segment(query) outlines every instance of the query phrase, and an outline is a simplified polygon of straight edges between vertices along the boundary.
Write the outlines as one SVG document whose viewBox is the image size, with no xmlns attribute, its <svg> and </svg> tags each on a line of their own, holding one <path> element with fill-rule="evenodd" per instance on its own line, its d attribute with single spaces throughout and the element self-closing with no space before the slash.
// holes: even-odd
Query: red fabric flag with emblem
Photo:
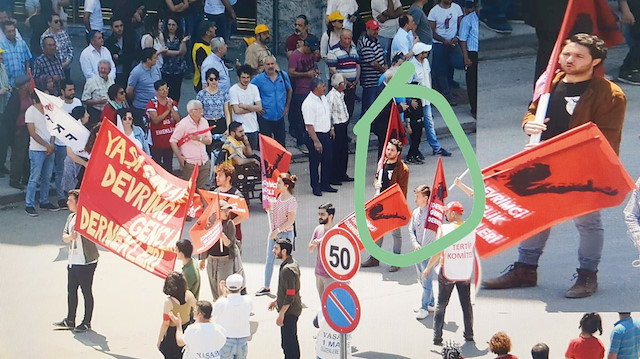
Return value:
<svg viewBox="0 0 640 359">
<path fill-rule="evenodd" d="M 383 237 L 385 234 L 408 224 L 411 217 L 411 211 L 408 206 L 406 199 L 399 185 L 396 183 L 370 200 L 365 205 L 365 210 L 368 229 L 374 241 L 376 241 Z M 364 250 L 356 225 L 355 212 L 352 213 L 339 222 L 337 226 L 345 229 L 350 232 L 357 241 L 360 250 Z"/>
<path fill-rule="evenodd" d="M 444 200 L 448 195 L 442 162 L 442 158 L 439 158 L 429 201 L 427 206 L 428 214 L 424 225 L 425 227 L 423 245 L 425 245 L 436 240 L 438 228 L 442 225 L 444 217 L 445 206 L 444 205 Z"/>
<path fill-rule="evenodd" d="M 219 242 L 222 248 L 222 241 L 219 241 L 222 231 L 222 224 L 220 216 L 220 208 L 217 193 L 215 193 L 215 198 L 208 202 L 206 207 L 203 212 L 189 232 L 193 246 L 193 253 L 198 254 L 202 253 L 210 249 L 214 245 Z"/>
<path fill-rule="evenodd" d="M 476 247 L 481 257 L 486 258 L 498 253 L 538 233 L 559 223 L 603 208 L 619 205 L 625 198 L 627 193 L 634 188 L 635 184 L 620 162 L 614 151 L 597 126 L 590 122 L 565 132 L 550 139 L 533 148 L 514 155 L 483 170 L 486 199 L 485 212 L 481 223 L 476 229 Z"/>
<path fill-rule="evenodd" d="M 288 172 L 291 160 L 291 153 L 289 152 L 273 138 L 260 134 L 259 139 L 260 155 L 262 163 L 261 169 L 262 177 L 262 200 L 263 208 L 269 208 L 271 202 L 275 201 L 277 197 L 277 179 L 280 174 Z"/>
<path fill-rule="evenodd" d="M 249 218 L 249 213 L 248 206 L 244 197 L 236 195 L 220 192 L 216 192 L 200 190 L 199 191 L 206 204 L 209 205 L 214 199 L 219 200 L 224 200 L 232 206 L 231 211 L 240 217 L 245 218 Z"/>
<path fill-rule="evenodd" d="M 406 135 L 405 129 L 403 124 L 395 101 L 392 101 L 392 105 L 386 133 L 386 136 L 381 157 L 378 163 L 377 171 L 382 170 L 386 156 L 385 151 L 387 145 L 392 138 L 398 139 L 404 147 L 408 143 L 408 139 Z"/>
</svg>

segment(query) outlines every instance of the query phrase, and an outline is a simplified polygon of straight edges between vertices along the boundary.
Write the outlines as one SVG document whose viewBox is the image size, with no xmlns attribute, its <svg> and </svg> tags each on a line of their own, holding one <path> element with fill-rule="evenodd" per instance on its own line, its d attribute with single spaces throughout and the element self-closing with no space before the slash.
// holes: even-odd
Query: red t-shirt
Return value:
<svg viewBox="0 0 640 359">
<path fill-rule="evenodd" d="M 163 149 L 171 148 L 169 141 L 174 130 L 176 123 L 169 114 L 160 124 L 154 124 L 150 119 L 149 112 L 156 111 L 158 115 L 162 114 L 167 111 L 168 107 L 165 105 L 172 103 L 174 107 L 177 107 L 177 102 L 169 98 L 166 104 L 164 105 L 159 102 L 156 97 L 155 97 L 148 101 L 145 111 L 149 119 L 151 135 L 152 135 L 153 147 Z"/>
<path fill-rule="evenodd" d="M 582 359 L 600 359 L 604 358 L 605 350 L 603 345 L 598 338 L 594 337 L 586 338 L 580 336 L 580 337 L 571 340 L 565 354 L 565 358 Z"/>
</svg>

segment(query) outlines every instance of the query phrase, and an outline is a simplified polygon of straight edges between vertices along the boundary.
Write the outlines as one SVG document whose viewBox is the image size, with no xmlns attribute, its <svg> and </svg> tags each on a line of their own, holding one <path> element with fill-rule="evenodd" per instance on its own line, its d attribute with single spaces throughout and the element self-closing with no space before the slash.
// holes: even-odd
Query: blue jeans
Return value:
<svg viewBox="0 0 640 359">
<path fill-rule="evenodd" d="M 56 194 L 58 201 L 62 200 L 66 200 L 65 192 L 62 185 L 62 181 L 64 172 L 64 161 L 66 157 L 66 146 L 56 144 L 54 156 L 55 156 L 54 163 L 55 183 L 56 189 Z"/>
<path fill-rule="evenodd" d="M 464 66 L 462 54 L 459 46 L 454 47 L 445 45 L 441 43 L 434 43 L 432 48 L 433 52 L 432 70 L 433 84 L 433 88 L 442 94 L 450 103 L 453 99 L 450 86 L 450 77 L 452 76 L 454 68 L 463 69 Z"/>
<path fill-rule="evenodd" d="M 265 276 L 264 287 L 270 287 L 270 283 L 273 272 L 273 268 L 275 257 L 273 253 L 273 249 L 275 244 L 275 240 L 268 239 L 268 243 L 266 257 Z M 277 238 L 282 238 L 291 240 L 293 244 L 294 238 L 294 234 L 292 230 L 288 232 L 282 232 L 277 235 Z"/>
<path fill-rule="evenodd" d="M 579 233 L 580 238 L 578 252 L 580 268 L 585 270 L 596 271 L 601 258 L 604 239 L 604 233 L 601 221 L 600 211 L 596 211 L 573 219 L 574 223 Z M 537 265 L 550 233 L 550 228 L 520 243 L 519 248 L 519 257 L 518 261 L 526 264 Z"/>
<path fill-rule="evenodd" d="M 434 151 L 438 151 L 442 148 L 438 140 L 435 129 L 434 120 L 432 112 L 432 108 L 430 104 L 423 107 L 423 120 L 426 136 L 427 141 L 433 150 Z"/>
<path fill-rule="evenodd" d="M 248 346 L 246 338 L 227 338 L 225 345 L 220 350 L 220 359 L 246 359 L 248 351 Z"/>
<path fill-rule="evenodd" d="M 50 203 L 49 200 L 49 196 L 50 182 L 54 165 L 54 154 L 47 156 L 45 151 L 37 151 L 29 150 L 30 168 L 30 175 L 27 187 L 25 203 L 27 207 L 34 207 L 38 182 L 40 185 L 40 199 L 39 203 L 42 205 Z"/>
<path fill-rule="evenodd" d="M 371 105 L 372 105 L 376 98 L 378 93 L 378 88 L 379 87 L 375 86 L 374 87 L 362 88 L 361 112 L 360 117 L 361 118 L 362 118 Z"/>
<path fill-rule="evenodd" d="M 421 301 L 421 309 L 428 310 L 428 306 L 434 306 L 435 302 L 434 301 L 433 289 L 432 287 L 433 277 L 435 270 L 432 270 L 427 278 L 423 277 L 423 273 L 427 266 L 429 259 L 427 259 L 422 262 L 416 264 L 419 281 L 423 288 L 423 291 Z"/>
</svg>

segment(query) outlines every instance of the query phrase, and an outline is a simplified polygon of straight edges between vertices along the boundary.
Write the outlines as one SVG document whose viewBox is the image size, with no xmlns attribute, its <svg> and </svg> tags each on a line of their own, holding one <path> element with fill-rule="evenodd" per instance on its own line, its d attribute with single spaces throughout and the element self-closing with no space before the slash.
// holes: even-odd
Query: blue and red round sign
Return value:
<svg viewBox="0 0 640 359">
<path fill-rule="evenodd" d="M 346 283 L 340 282 L 333 282 L 327 286 L 322 295 L 322 312 L 325 319 L 331 328 L 338 332 L 343 334 L 350 333 L 356 328 L 359 322 L 361 314 L 359 301 L 354 291 Z"/>
</svg>

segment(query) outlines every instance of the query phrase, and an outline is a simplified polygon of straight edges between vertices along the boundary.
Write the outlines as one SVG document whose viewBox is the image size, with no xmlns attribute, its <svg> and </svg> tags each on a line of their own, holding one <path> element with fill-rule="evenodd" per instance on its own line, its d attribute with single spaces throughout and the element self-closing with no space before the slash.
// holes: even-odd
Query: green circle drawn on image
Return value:
<svg viewBox="0 0 640 359">
<path fill-rule="evenodd" d="M 358 138 L 356 142 L 354 195 L 356 223 L 361 240 L 368 253 L 377 259 L 389 265 L 402 267 L 416 264 L 425 260 L 442 251 L 472 232 L 481 222 L 485 207 L 485 191 L 481 170 L 474 151 L 453 110 L 445 98 L 435 90 L 423 86 L 407 83 L 414 73 L 415 67 L 408 61 L 403 63 L 393 77 L 368 110 L 355 125 L 353 131 Z M 465 223 L 452 232 L 418 250 L 403 254 L 395 254 L 384 250 L 377 246 L 373 240 L 366 224 L 365 197 L 367 156 L 371 126 L 372 122 L 393 97 L 407 97 L 427 99 L 438 109 L 460 149 L 470 174 L 474 192 L 472 212 Z"/>
</svg>

